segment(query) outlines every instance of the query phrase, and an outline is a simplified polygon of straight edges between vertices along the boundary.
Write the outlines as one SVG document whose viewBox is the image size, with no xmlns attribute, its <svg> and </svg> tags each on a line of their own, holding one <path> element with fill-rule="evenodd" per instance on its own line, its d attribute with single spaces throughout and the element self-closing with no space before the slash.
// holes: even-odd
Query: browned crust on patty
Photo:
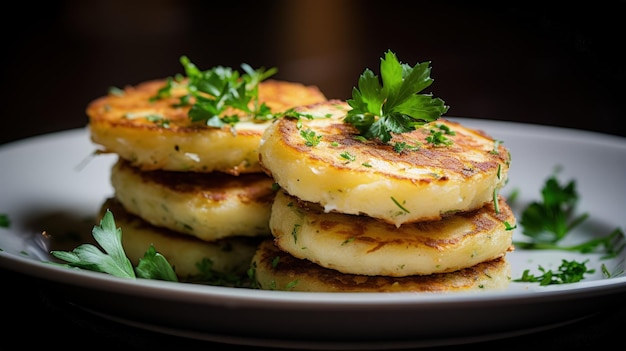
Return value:
<svg viewBox="0 0 626 351">
<path fill-rule="evenodd" d="M 164 129 L 153 123 L 146 123 L 145 119 L 135 118 L 125 118 L 127 114 L 147 108 L 155 111 L 170 121 L 169 131 L 175 133 L 196 133 L 202 130 L 215 130 L 204 123 L 193 123 L 188 116 L 191 105 L 179 106 L 180 98 L 187 93 L 185 89 L 177 88 L 172 90 L 172 96 L 156 100 L 152 99 L 166 83 L 166 79 L 159 79 L 140 83 L 134 86 L 126 86 L 123 90 L 123 94 L 110 94 L 97 98 L 87 105 L 86 112 L 92 124 L 103 123 L 114 126 L 153 130 L 159 130 Z M 322 101 L 326 99 L 317 86 L 307 86 L 297 83 L 270 79 L 259 84 L 259 101 L 267 104 L 273 112 L 281 112 L 298 105 Z M 246 120 L 246 116 L 242 111 L 236 110 L 229 110 L 225 114 L 236 114 Z M 241 133 L 250 133 L 245 130 Z"/>
<path fill-rule="evenodd" d="M 449 175 L 453 173 L 465 178 L 470 178 L 476 174 L 488 172 L 510 163 L 510 154 L 507 148 L 501 143 L 488 150 L 484 150 L 484 144 L 477 141 L 492 138 L 483 131 L 468 128 L 458 123 L 440 117 L 432 126 L 445 125 L 455 132 L 455 135 L 445 135 L 454 143 L 444 147 L 426 143 L 426 139 L 430 134 L 430 128 L 419 128 L 411 132 L 393 135 L 390 143 L 384 143 L 377 139 L 368 140 L 358 139 L 359 133 L 354 126 L 339 120 L 313 128 L 317 135 L 322 135 L 325 142 L 333 145 L 331 152 L 337 155 L 347 151 L 357 160 L 380 159 L 395 164 L 399 168 L 435 168 L 441 171 L 442 177 L 432 174 L 418 178 L 396 173 L 384 173 L 397 179 L 410 179 L 416 183 L 444 183 L 449 180 Z M 300 134 L 300 128 L 296 119 L 285 118 L 278 122 L 278 132 L 284 145 L 306 155 L 312 160 L 328 162 L 326 150 L 320 152 L 318 148 L 305 145 Z M 349 108 L 345 103 L 339 100 L 330 100 L 306 106 L 301 106 L 296 109 L 303 113 L 316 110 L 321 106 L 333 105 L 337 106 L 336 114 L 345 114 Z M 331 167 L 366 173 L 372 172 L 371 168 L 363 167 L 358 163 L 351 163 L 336 157 Z M 393 148 L 395 143 L 405 143 L 411 146 L 419 145 L 419 150 L 398 152 Z M 480 160 L 474 160 L 466 154 L 473 151 L 480 156 Z M 271 170 L 265 170 L 271 174 Z"/>
<path fill-rule="evenodd" d="M 278 249 L 271 240 L 265 240 L 260 245 L 253 259 L 253 265 L 259 282 L 259 276 L 263 275 L 261 289 L 276 290 L 328 292 L 442 292 L 467 291 L 504 288 L 510 279 L 509 265 L 504 256 L 463 269 L 453 272 L 436 274 L 401 277 L 369 276 L 346 274 L 319 266 L 309 261 L 298 259 Z"/>
<path fill-rule="evenodd" d="M 232 108 L 224 112 L 224 116 L 238 115 L 239 120 L 236 124 L 219 127 L 208 126 L 204 121 L 193 122 L 188 115 L 195 98 L 190 98 L 190 103 L 181 105 L 180 98 L 189 95 L 184 81 L 172 88 L 170 98 L 154 99 L 160 89 L 166 86 L 166 79 L 161 79 L 125 87 L 122 94 L 110 93 L 91 102 L 87 107 L 86 112 L 89 118 L 88 125 L 92 142 L 98 145 L 101 153 L 115 153 L 143 170 L 162 170 L 205 173 L 217 171 L 234 175 L 261 172 L 258 162 L 258 147 L 263 131 L 271 122 Z M 276 80 L 268 80 L 258 84 L 259 103 L 265 103 L 274 114 L 302 104 L 307 104 L 327 100 L 316 86 L 307 86 L 299 83 Z"/>
<path fill-rule="evenodd" d="M 152 183 L 176 193 L 184 193 L 215 202 L 219 202 L 227 199 L 227 192 L 236 192 L 240 203 L 256 203 L 270 206 L 276 193 L 272 188 L 272 179 L 263 173 L 252 173 L 235 176 L 219 172 L 204 173 L 196 172 L 175 172 L 158 170 L 150 171 L 142 171 L 123 159 L 119 159 L 116 165 L 122 172 L 130 172 L 141 179 L 145 183 Z"/>
</svg>

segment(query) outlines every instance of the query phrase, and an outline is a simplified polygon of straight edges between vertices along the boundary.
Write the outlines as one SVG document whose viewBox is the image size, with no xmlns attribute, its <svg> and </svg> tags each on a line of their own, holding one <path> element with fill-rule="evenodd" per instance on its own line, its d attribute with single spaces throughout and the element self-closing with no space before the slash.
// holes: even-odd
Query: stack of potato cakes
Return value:
<svg viewBox="0 0 626 351">
<path fill-rule="evenodd" d="M 400 63 L 390 51 L 380 61 L 386 87 L 378 86 L 377 77 L 367 69 L 361 76 L 352 100 L 328 100 L 317 87 L 266 78 L 271 74 L 242 66 L 247 73 L 241 76 L 220 66 L 203 72 L 181 57 L 188 76 L 150 81 L 114 91 L 90 103 L 87 110 L 92 141 L 102 147 L 101 152 L 118 154 L 110 174 L 115 194 L 102 205 L 102 214 L 109 209 L 123 232 L 122 243 L 130 260 L 136 265 L 150 246 L 167 258 L 181 281 L 272 290 L 327 292 L 442 292 L 504 289 L 510 281 L 510 268 L 505 255 L 513 250 L 512 237 L 517 220 L 499 191 L 506 183 L 512 156 L 502 143 L 483 132 L 440 117 L 447 109 L 440 100 L 413 94 L 431 84 L 426 63 L 412 67 Z M 378 118 L 388 125 L 372 123 L 374 138 L 365 138 L 360 123 L 379 113 L 378 108 L 403 111 L 392 119 Z M 436 118 L 413 121 L 414 115 L 437 112 Z"/>
<path fill-rule="evenodd" d="M 501 143 L 482 132 L 442 118 L 407 133 L 398 134 L 388 143 L 360 138 L 357 128 L 343 121 L 350 106 L 344 101 L 330 100 L 296 108 L 299 114 L 277 120 L 265 130 L 259 150 L 261 166 L 280 188 L 273 203 L 269 221 L 272 238 L 262 241 L 252 263 L 260 289 L 331 292 L 464 291 L 505 288 L 510 280 L 510 269 L 505 255 L 511 250 L 515 217 L 506 202 L 497 192 L 506 184 L 511 154 Z M 429 143 L 429 137 L 440 131 L 445 132 L 448 144 Z"/>
<path fill-rule="evenodd" d="M 187 104 L 180 103 L 189 96 L 188 86 L 184 80 L 172 85 L 170 80 L 164 79 L 145 82 L 114 91 L 88 104 L 89 129 L 92 141 L 102 147 L 100 152 L 118 154 L 118 160 L 111 169 L 111 183 L 116 193 L 102 205 L 102 212 L 109 208 L 122 232 L 123 247 L 131 260 L 135 265 L 151 245 L 168 259 L 179 278 L 186 281 L 203 280 L 212 275 L 221 277 L 232 276 L 236 277 L 246 274 L 260 239 L 270 236 L 268 225 L 271 205 L 275 195 L 272 178 L 265 174 L 259 164 L 258 148 L 262 134 L 270 122 L 254 120 L 248 113 L 231 109 L 223 114 L 236 117 L 236 121 L 219 127 L 192 120 L 188 115 L 194 101 Z M 264 103 L 274 112 L 280 112 L 299 105 L 325 101 L 325 97 L 317 87 L 277 80 L 264 80 L 258 84 L 258 103 Z M 218 284 L 226 285 L 231 284 L 222 280 Z"/>
</svg>

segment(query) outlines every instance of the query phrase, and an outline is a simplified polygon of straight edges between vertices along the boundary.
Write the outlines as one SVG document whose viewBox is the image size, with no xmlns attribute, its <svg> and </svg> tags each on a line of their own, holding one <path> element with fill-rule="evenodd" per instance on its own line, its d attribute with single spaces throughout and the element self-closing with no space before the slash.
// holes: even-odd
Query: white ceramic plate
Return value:
<svg viewBox="0 0 626 351">
<path fill-rule="evenodd" d="M 385 293 L 305 293 L 265 291 L 143 280 L 127 280 L 98 273 L 60 268 L 43 262 L 51 260 L 41 235 L 41 231 L 91 232 L 95 215 L 105 198 L 113 194 L 109 181 L 109 170 L 115 159 L 113 155 L 90 156 L 94 149 L 86 130 L 78 129 L 23 140 L 0 147 L 0 213 L 7 214 L 11 222 L 10 228 L 0 228 L 0 266 L 50 281 L 73 302 L 94 313 L 124 323 L 179 336 L 236 344 L 296 348 L 369 349 L 448 345 L 506 337 L 538 331 L 584 318 L 613 303 L 617 295 L 626 291 L 626 268 L 626 251 L 614 259 L 602 260 L 599 254 L 579 254 L 560 251 L 515 251 L 509 254 L 513 278 L 518 278 L 526 268 L 538 275 L 538 265 L 555 270 L 563 259 L 589 260 L 587 266 L 597 271 L 578 283 L 546 286 L 513 282 L 506 291 L 494 292 L 439 294 Z M 558 178 L 563 182 L 574 179 L 581 198 L 578 211 L 591 214 L 585 224 L 567 237 L 565 244 L 606 235 L 616 228 L 626 228 L 626 138 L 560 128 L 472 119 L 452 118 L 469 126 L 481 129 L 505 143 L 513 154 L 510 181 L 501 193 L 506 196 L 517 188 L 520 192 L 514 209 L 518 215 L 525 204 L 540 199 L 540 189 L 556 167 L 563 167 Z M 609 278 L 602 276 L 602 263 L 613 275 Z M 525 240 L 517 229 L 514 240 Z"/>
</svg>

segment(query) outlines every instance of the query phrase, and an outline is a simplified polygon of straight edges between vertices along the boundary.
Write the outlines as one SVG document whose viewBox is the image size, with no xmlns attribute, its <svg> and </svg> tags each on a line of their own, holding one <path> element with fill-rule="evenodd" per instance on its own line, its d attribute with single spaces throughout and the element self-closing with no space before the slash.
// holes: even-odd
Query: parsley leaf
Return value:
<svg viewBox="0 0 626 351">
<path fill-rule="evenodd" d="M 139 263 L 135 269 L 136 273 L 139 278 L 173 281 L 178 281 L 178 278 L 171 266 L 164 256 L 156 251 L 153 245 L 150 245 L 149 249 L 145 252 L 144 257 L 139 260 Z"/>
<path fill-rule="evenodd" d="M 588 217 L 587 213 L 574 217 L 574 211 L 579 198 L 576 188 L 576 184 L 573 179 L 565 185 L 561 185 L 555 175 L 553 175 L 546 180 L 541 192 L 543 202 L 538 201 L 531 203 L 524 211 L 520 222 L 524 228 L 523 233 L 539 241 L 544 242 L 556 243 L 565 237 L 568 232 L 582 222 Z"/>
<path fill-rule="evenodd" d="M 82 269 L 105 273 L 118 277 L 133 279 L 137 278 L 158 279 L 174 281 L 178 280 L 171 266 L 161 254 L 157 253 L 152 245 L 147 251 L 135 270 L 126 255 L 122 243 L 122 232 L 120 228 L 116 228 L 115 220 L 111 211 L 107 210 L 99 224 L 93 227 L 92 234 L 96 241 L 104 251 L 92 244 L 81 244 L 72 251 L 50 251 L 53 256 L 66 262 L 65 266 Z"/>
<path fill-rule="evenodd" d="M 377 138 L 386 144 L 391 138 L 391 133 L 402 133 L 409 132 L 425 124 L 436 120 L 449 109 L 440 98 L 433 98 L 431 94 L 417 94 L 431 85 L 433 80 L 430 76 L 430 62 L 419 63 L 412 67 L 399 61 L 393 52 L 387 51 L 381 60 L 380 69 L 382 85 L 378 77 L 369 69 L 365 69 L 358 81 L 358 88 L 353 88 L 352 99 L 346 100 L 352 108 L 347 114 L 345 121 L 355 126 L 363 136 L 369 139 Z"/>
<path fill-rule="evenodd" d="M 531 203 L 522 211 L 521 218 L 519 222 L 523 228 L 522 234 L 530 238 L 530 242 L 514 242 L 516 248 L 525 249 L 548 250 L 560 250 L 584 253 L 592 253 L 601 247 L 605 258 L 615 257 L 626 247 L 624 231 L 618 227 L 607 235 L 602 237 L 592 239 L 576 245 L 565 246 L 560 243 L 572 230 L 583 222 L 590 216 L 587 212 L 576 216 L 575 210 L 580 197 L 576 188 L 576 182 L 572 180 L 565 184 L 560 183 L 555 173 L 547 179 L 541 191 L 543 201 L 536 201 Z"/>
<path fill-rule="evenodd" d="M 80 245 L 70 252 L 64 251 L 52 251 L 51 254 L 57 258 L 66 261 L 71 266 L 84 269 L 107 273 L 115 276 L 127 278 L 136 278 L 134 270 L 130 261 L 123 250 L 121 239 L 122 232 L 120 228 L 116 228 L 113 216 L 111 212 L 107 212 L 101 220 L 100 225 L 94 226 L 92 233 L 95 240 L 102 248 L 104 252 L 94 245 L 90 244 L 84 244 Z"/>
</svg>

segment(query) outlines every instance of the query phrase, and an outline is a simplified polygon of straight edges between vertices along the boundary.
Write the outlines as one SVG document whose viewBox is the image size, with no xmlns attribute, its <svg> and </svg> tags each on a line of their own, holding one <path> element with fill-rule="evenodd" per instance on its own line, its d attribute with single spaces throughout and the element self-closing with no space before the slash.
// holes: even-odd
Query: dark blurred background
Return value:
<svg viewBox="0 0 626 351">
<path fill-rule="evenodd" d="M 242 62 L 255 67 L 278 67 L 276 78 L 318 85 L 329 98 L 348 99 L 359 76 L 366 67 L 378 72 L 381 55 L 390 48 L 404 63 L 431 61 L 434 83 L 428 90 L 449 104 L 448 116 L 527 122 L 576 128 L 625 136 L 626 129 L 620 121 L 625 115 L 623 110 L 626 54 L 623 46 L 625 1 L 566 2 L 532 1 L 493 2 L 333 0 L 215 1 L 169 0 L 68 0 L 38 3 L 14 2 L 11 10 L 3 10 L 2 101 L 3 124 L 0 130 L 0 143 L 49 132 L 86 126 L 87 120 L 84 110 L 90 101 L 106 93 L 110 86 L 121 86 L 182 73 L 179 56 L 186 55 L 203 70 L 221 64 L 238 69 Z"/>
</svg>

